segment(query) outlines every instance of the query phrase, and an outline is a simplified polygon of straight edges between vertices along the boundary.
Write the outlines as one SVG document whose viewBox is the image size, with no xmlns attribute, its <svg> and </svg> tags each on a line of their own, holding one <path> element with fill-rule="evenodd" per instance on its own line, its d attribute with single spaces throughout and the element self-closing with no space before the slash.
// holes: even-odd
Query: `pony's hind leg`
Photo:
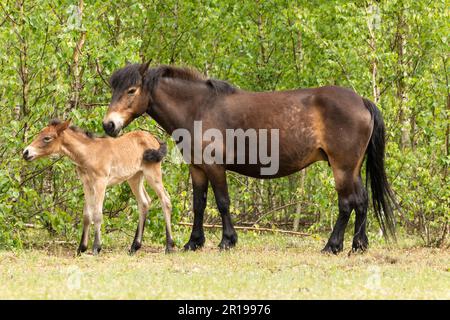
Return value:
<svg viewBox="0 0 450 320">
<path fill-rule="evenodd" d="M 208 173 L 208 177 L 213 189 L 216 201 L 217 206 L 222 219 L 222 239 L 219 245 L 220 250 L 226 250 L 231 248 L 235 246 L 238 240 L 238 236 L 233 226 L 231 216 L 229 210 L 230 202 L 227 183 L 226 176 L 224 168 L 220 167 L 216 167 Z"/>
<path fill-rule="evenodd" d="M 355 218 L 355 228 L 352 249 L 353 252 L 361 251 L 365 251 L 368 247 L 368 239 L 366 233 L 367 214 L 368 204 L 368 196 L 367 191 L 363 184 L 361 180 L 361 176 L 359 176 L 355 188 L 356 193 L 355 206 L 356 217 Z"/>
<path fill-rule="evenodd" d="M 170 199 L 168 194 L 164 187 L 162 180 L 161 166 L 159 162 L 155 164 L 147 165 L 144 170 L 144 175 L 151 188 L 154 190 L 160 200 L 164 216 L 166 227 L 166 253 L 174 252 L 174 244 L 171 227 L 171 219 L 172 207 Z"/>
<path fill-rule="evenodd" d="M 150 199 L 144 187 L 143 178 L 143 173 L 138 173 L 130 179 L 128 181 L 131 189 L 136 198 L 138 204 L 139 214 L 139 219 L 138 224 L 133 242 L 129 251 L 130 254 L 134 254 L 138 250 L 141 248 L 143 235 L 144 231 L 146 218 L 147 218 L 148 210 L 150 203 Z"/>
<path fill-rule="evenodd" d="M 355 205 L 356 198 L 354 178 L 352 170 L 333 169 L 336 187 L 338 194 L 338 200 L 339 214 L 331 235 L 327 243 L 322 252 L 337 254 L 343 250 L 343 244 L 346 226 L 347 226 L 351 213 Z"/>
</svg>

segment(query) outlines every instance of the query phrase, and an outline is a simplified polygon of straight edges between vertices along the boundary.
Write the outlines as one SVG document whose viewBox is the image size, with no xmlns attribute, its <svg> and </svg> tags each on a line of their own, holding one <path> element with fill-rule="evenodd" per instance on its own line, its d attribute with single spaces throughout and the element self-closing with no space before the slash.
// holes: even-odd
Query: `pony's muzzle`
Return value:
<svg viewBox="0 0 450 320">
<path fill-rule="evenodd" d="M 117 136 L 118 130 L 116 130 L 116 127 L 113 121 L 108 121 L 110 122 L 103 122 L 103 128 L 106 133 L 110 136 Z"/>
</svg>

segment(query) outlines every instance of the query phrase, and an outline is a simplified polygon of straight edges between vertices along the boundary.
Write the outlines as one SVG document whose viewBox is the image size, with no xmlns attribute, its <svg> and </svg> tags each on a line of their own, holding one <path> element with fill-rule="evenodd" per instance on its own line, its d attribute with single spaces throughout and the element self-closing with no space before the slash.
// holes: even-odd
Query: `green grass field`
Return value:
<svg viewBox="0 0 450 320">
<path fill-rule="evenodd" d="M 89 254 L 74 258 L 75 245 L 50 244 L 16 252 L 0 251 L 0 299 L 166 299 L 401 299 L 450 299 L 450 250 L 418 247 L 406 242 L 392 248 L 374 243 L 367 254 L 347 255 L 350 242 L 346 241 L 346 251 L 336 257 L 320 254 L 325 238 L 316 239 L 240 232 L 239 246 L 230 252 L 219 252 L 216 247 L 219 233 L 208 234 L 207 244 L 203 250 L 196 252 L 179 252 L 165 256 L 162 246 L 145 243 L 141 252 L 134 256 L 127 256 L 128 241 L 122 240 L 115 246 L 105 247 L 100 256 L 96 257 Z"/>
</svg>

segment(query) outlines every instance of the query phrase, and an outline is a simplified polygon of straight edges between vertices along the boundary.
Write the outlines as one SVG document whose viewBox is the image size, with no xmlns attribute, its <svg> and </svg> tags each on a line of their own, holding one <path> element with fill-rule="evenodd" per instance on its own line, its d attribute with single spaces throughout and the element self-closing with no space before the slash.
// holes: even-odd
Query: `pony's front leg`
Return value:
<svg viewBox="0 0 450 320">
<path fill-rule="evenodd" d="M 229 249 L 236 245 L 238 239 L 237 234 L 234 228 L 231 220 L 231 216 L 229 212 L 229 207 L 230 203 L 227 184 L 226 177 L 225 169 L 221 167 L 215 167 L 208 173 L 208 177 L 211 183 L 215 195 L 216 203 L 222 219 L 222 228 L 223 232 L 222 239 L 219 245 L 220 250 Z"/>
<path fill-rule="evenodd" d="M 189 251 L 194 251 L 204 246 L 205 239 L 203 227 L 203 222 L 204 212 L 206 207 L 208 186 L 208 179 L 204 171 L 197 167 L 190 165 L 190 173 L 192 181 L 193 191 L 193 205 L 194 217 L 193 226 L 189 241 L 184 245 L 184 250 Z"/>
<path fill-rule="evenodd" d="M 98 255 L 101 250 L 101 226 L 103 218 L 102 210 L 106 187 L 106 181 L 99 181 L 94 184 L 94 196 L 93 215 L 94 231 L 94 235 L 93 254 Z"/>
</svg>

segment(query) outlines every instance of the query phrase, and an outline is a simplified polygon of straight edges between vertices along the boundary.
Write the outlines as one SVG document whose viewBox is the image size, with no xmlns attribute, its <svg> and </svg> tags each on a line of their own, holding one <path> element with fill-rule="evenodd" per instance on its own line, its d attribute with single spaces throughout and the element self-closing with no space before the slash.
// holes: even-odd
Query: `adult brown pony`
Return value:
<svg viewBox="0 0 450 320">
<path fill-rule="evenodd" d="M 194 223 L 190 239 L 185 246 L 185 250 L 194 250 L 204 245 L 203 218 L 209 181 L 212 186 L 218 208 L 222 218 L 223 234 L 219 247 L 223 249 L 233 247 L 237 241 L 237 235 L 233 227 L 229 211 L 229 199 L 226 175 L 226 170 L 231 170 L 244 175 L 259 178 L 277 178 L 294 173 L 319 160 L 328 161 L 333 171 L 338 198 L 339 216 L 323 252 L 337 253 L 343 250 L 344 233 L 352 211 L 356 212 L 355 229 L 352 247 L 354 251 L 367 249 L 366 222 L 368 203 L 368 195 L 361 179 L 361 169 L 364 158 L 367 153 L 366 170 L 368 179 L 371 183 L 373 205 L 376 216 L 385 235 L 389 234 L 395 237 L 393 209 L 395 201 L 389 186 L 384 167 L 385 139 L 385 127 L 379 110 L 373 103 L 349 89 L 333 86 L 276 92 L 250 92 L 238 89 L 223 81 L 206 78 L 194 70 L 165 66 L 149 68 L 147 64 L 130 64 L 118 70 L 112 75 L 110 82 L 113 92 L 109 109 L 103 120 L 103 127 L 107 134 L 116 135 L 134 119 L 147 112 L 169 134 L 180 128 L 186 129 L 193 134 L 194 121 L 202 121 L 203 129 L 216 128 L 223 132 L 228 128 L 237 129 L 279 129 L 279 171 L 271 176 L 261 175 L 260 170 L 263 164 L 190 164 L 193 189 Z"/>
</svg>

